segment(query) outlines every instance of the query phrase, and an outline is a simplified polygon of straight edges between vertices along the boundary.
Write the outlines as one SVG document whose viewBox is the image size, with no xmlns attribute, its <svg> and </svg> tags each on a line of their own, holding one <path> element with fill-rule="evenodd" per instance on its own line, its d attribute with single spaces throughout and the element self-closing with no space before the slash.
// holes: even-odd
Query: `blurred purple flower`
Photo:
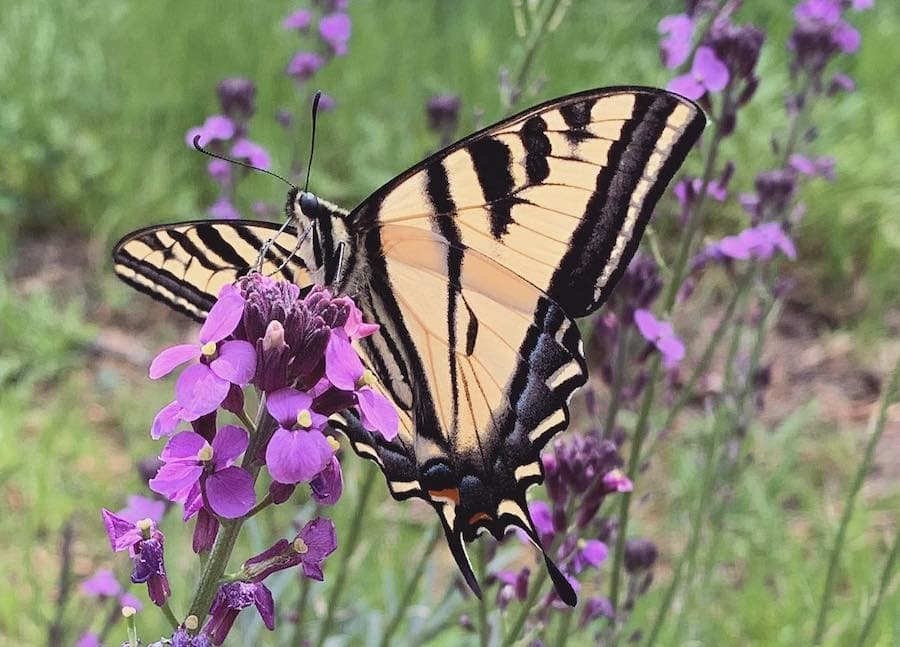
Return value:
<svg viewBox="0 0 900 647">
<path fill-rule="evenodd" d="M 320 98 L 319 105 L 319 112 L 329 112 L 334 110 L 337 105 L 336 101 L 333 96 L 323 93 Z"/>
<path fill-rule="evenodd" d="M 709 92 L 719 92 L 725 88 L 729 80 L 729 74 L 728 69 L 724 63 L 718 59 L 715 53 L 710 47 L 702 46 L 696 51 L 690 73 L 675 78 L 668 84 L 667 89 L 690 99 L 697 100 Z"/>
<path fill-rule="evenodd" d="M 795 53 L 795 59 L 792 63 L 792 69 L 801 68 L 816 76 L 823 70 L 831 58 L 839 53 L 853 53 L 860 47 L 860 33 L 842 18 L 842 7 L 839 0 L 804 0 L 795 7 L 794 14 L 796 23 L 788 40 L 789 48 Z"/>
<path fill-rule="evenodd" d="M 802 174 L 812 177 L 821 177 L 832 182 L 835 178 L 834 172 L 835 162 L 834 158 L 830 156 L 822 156 L 812 159 L 800 154 L 795 153 L 791 155 L 788 162 L 790 167 Z"/>
<path fill-rule="evenodd" d="M 874 5 L 874 0 L 851 0 L 851 6 L 853 10 L 858 11 L 863 11 L 872 8 Z"/>
<path fill-rule="evenodd" d="M 428 122 L 428 128 L 432 131 L 439 134 L 451 134 L 456 130 L 459 120 L 460 100 L 458 96 L 453 94 L 435 94 L 428 98 L 426 105 L 426 114 Z"/>
<path fill-rule="evenodd" d="M 708 43 L 718 57 L 727 67 L 732 78 L 750 79 L 754 72 L 765 38 L 765 33 L 753 25 L 734 25 L 726 14 L 713 21 L 710 31 Z"/>
<path fill-rule="evenodd" d="M 577 544 L 577 548 L 572 557 L 571 566 L 572 570 L 577 574 L 590 567 L 596 568 L 606 560 L 608 556 L 608 549 L 605 543 L 595 539 L 590 540 L 579 540 Z"/>
<path fill-rule="evenodd" d="M 226 186 L 230 183 L 231 177 L 231 164 L 225 160 L 217 159 L 212 159 L 207 165 L 207 171 L 210 177 L 221 186 Z"/>
<path fill-rule="evenodd" d="M 323 58 L 318 54 L 313 52 L 302 51 L 295 54 L 290 61 L 287 68 L 286 73 L 298 81 L 305 81 L 314 76 L 317 71 L 322 68 L 325 62 Z"/>
<path fill-rule="evenodd" d="M 588 599 L 584 606 L 579 626 L 584 627 L 591 623 L 599 617 L 604 617 L 608 619 L 613 619 L 615 615 L 611 602 L 606 596 L 597 596 Z"/>
<path fill-rule="evenodd" d="M 212 645 L 207 634 L 202 632 L 192 636 L 185 627 L 179 627 L 173 635 L 169 642 L 163 641 L 151 644 L 150 647 L 165 647 L 170 644 L 173 647 L 211 647 Z"/>
<path fill-rule="evenodd" d="M 660 321 L 649 310 L 639 309 L 634 312 L 634 321 L 643 337 L 653 344 L 662 354 L 663 363 L 666 368 L 673 368 L 685 357 L 685 349 L 684 345 L 674 332 L 672 325 L 668 322 Z"/>
<path fill-rule="evenodd" d="M 244 299 L 233 285 L 224 285 L 199 333 L 199 343 L 178 345 L 162 351 L 151 363 L 149 373 L 150 379 L 157 379 L 168 374 L 181 364 L 199 358 L 201 363 L 191 365 L 182 372 L 176 383 L 176 400 L 183 410 L 177 411 L 167 405 L 167 417 L 194 420 L 215 410 L 227 398 L 232 383 L 242 387 L 250 382 L 255 372 L 256 362 L 256 352 L 251 344 L 240 340 L 223 341 L 233 332 L 243 315 Z"/>
<path fill-rule="evenodd" d="M 200 434 L 186 431 L 171 437 L 159 458 L 164 462 L 154 479 L 149 482 L 150 488 L 173 501 L 184 503 L 187 516 L 189 510 L 198 509 L 206 502 L 214 513 L 225 518 L 236 518 L 245 515 L 255 503 L 253 480 L 249 473 L 232 463 L 246 450 L 249 437 L 245 430 L 236 426 L 228 425 L 219 429 L 210 445 Z"/>
<path fill-rule="evenodd" d="M 224 113 L 236 121 L 243 122 L 250 118 L 255 113 L 255 106 L 256 86 L 250 79 L 236 78 L 226 78 L 218 84 L 216 88 L 220 104 Z"/>
<path fill-rule="evenodd" d="M 251 166 L 264 170 L 268 170 L 271 165 L 271 160 L 268 152 L 260 145 L 246 138 L 242 138 L 235 142 L 231 149 L 231 155 L 236 158 L 241 159 L 246 159 Z"/>
<path fill-rule="evenodd" d="M 848 75 L 841 73 L 835 73 L 832 78 L 828 88 L 828 94 L 833 95 L 842 92 L 847 92 L 849 93 L 855 91 L 856 85 L 853 79 Z"/>
<path fill-rule="evenodd" d="M 266 404 L 267 410 L 279 424 L 266 449 L 266 464 L 273 478 L 280 483 L 291 484 L 312 479 L 329 465 L 335 450 L 322 432 L 327 422 L 327 418 L 312 409 L 312 397 L 308 394 L 289 387 L 269 394 Z"/>
<path fill-rule="evenodd" d="M 80 584 L 79 588 L 82 593 L 89 597 L 113 597 L 118 595 L 122 590 L 121 585 L 110 569 L 99 569 L 89 578 L 85 580 Z"/>
<path fill-rule="evenodd" d="M 522 601 L 527 598 L 530 572 L 530 568 L 524 567 L 518 571 L 506 570 L 499 571 L 494 575 L 500 583 L 500 588 L 498 592 L 498 605 L 503 609 L 510 600 L 515 599 Z"/>
<path fill-rule="evenodd" d="M 241 218 L 241 214 L 230 200 L 225 197 L 221 197 L 207 209 L 210 217 L 222 220 L 233 220 Z"/>
<path fill-rule="evenodd" d="M 660 47 L 662 60 L 666 68 L 674 69 L 681 65 L 689 56 L 691 48 L 694 29 L 694 23 L 687 14 L 677 14 L 663 17 L 659 22 L 657 28 L 658 33 L 664 34 L 665 38 L 661 42 Z"/>
<path fill-rule="evenodd" d="M 786 256 L 792 260 L 796 258 L 796 248 L 779 223 L 769 222 L 747 229 L 735 236 L 727 236 L 705 250 L 703 254 L 715 258 L 728 258 L 738 260 L 746 260 L 752 258 L 763 260 L 771 258 L 776 250 L 780 251 Z"/>
<path fill-rule="evenodd" d="M 91 632 L 83 633 L 76 642 L 74 647 L 101 647 L 101 642 L 98 634 Z"/>
<path fill-rule="evenodd" d="M 275 624 L 275 612 L 274 601 L 271 591 L 261 583 L 231 582 L 222 585 L 218 591 L 210 612 L 210 618 L 203 630 L 214 645 L 221 645 L 226 638 L 239 612 L 245 608 L 255 605 L 266 627 L 270 630 L 274 630 Z"/>
<path fill-rule="evenodd" d="M 299 9 L 287 16 L 281 23 L 282 27 L 286 30 L 295 30 L 304 32 L 308 30 L 312 20 L 312 13 L 307 9 Z"/>
<path fill-rule="evenodd" d="M 189 129 L 186 134 L 185 140 L 189 148 L 194 148 L 194 138 L 199 136 L 200 138 L 198 142 L 200 146 L 207 146 L 212 142 L 218 140 L 226 141 L 231 139 L 235 135 L 236 129 L 234 122 L 229 118 L 223 115 L 214 115 L 207 118 L 202 126 Z"/>
<path fill-rule="evenodd" d="M 336 12 L 325 16 L 320 20 L 318 28 L 320 37 L 331 49 L 336 56 L 344 56 L 347 52 L 347 44 L 350 38 L 352 25 L 350 17 L 346 13 L 340 12 Z"/>
<path fill-rule="evenodd" d="M 626 539 L 624 558 L 624 565 L 627 572 L 634 573 L 645 571 L 651 568 L 657 559 L 658 553 L 657 547 L 653 542 L 643 539 Z"/>
<path fill-rule="evenodd" d="M 157 524 L 161 519 L 165 512 L 166 506 L 164 502 L 139 495 L 129 495 L 127 499 L 127 506 L 116 513 L 117 515 L 129 521 L 136 522 L 142 519 L 148 518 Z"/>
</svg>

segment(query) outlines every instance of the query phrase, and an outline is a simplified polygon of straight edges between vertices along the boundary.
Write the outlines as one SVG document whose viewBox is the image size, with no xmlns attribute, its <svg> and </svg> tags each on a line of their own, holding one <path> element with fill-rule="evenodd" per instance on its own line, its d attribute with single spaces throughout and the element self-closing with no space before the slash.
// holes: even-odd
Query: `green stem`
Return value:
<svg viewBox="0 0 900 647">
<path fill-rule="evenodd" d="M 565 647 L 570 633 L 570 628 L 572 619 L 575 612 L 574 609 L 564 609 L 562 613 L 557 632 L 556 647 Z"/>
<path fill-rule="evenodd" d="M 258 513 L 273 503 L 272 494 L 268 494 L 255 505 L 245 514 L 244 519 L 248 519 L 254 516 Z"/>
<path fill-rule="evenodd" d="M 208 558 L 202 567 L 196 590 L 188 614 L 196 616 L 200 621 L 201 626 L 209 611 L 235 545 L 244 519 L 236 519 L 222 523 Z M 254 459 L 276 424 L 266 410 L 264 397 L 260 399 L 256 423 L 249 426 L 250 440 L 241 465 L 251 476 L 254 483 L 259 476 L 260 466 Z"/>
<path fill-rule="evenodd" d="M 888 385 L 884 393 L 874 427 L 867 444 L 863 458 L 858 467 L 847 498 L 834 546 L 830 555 L 827 572 L 812 644 L 820 644 L 825 631 L 827 614 L 833 593 L 837 570 L 837 565 L 843 550 L 847 530 L 855 505 L 857 496 L 870 469 L 876 448 L 885 426 L 888 408 L 896 399 L 900 374 L 900 361 L 895 366 Z M 873 612 L 877 612 L 877 607 L 873 607 Z"/>
<path fill-rule="evenodd" d="M 715 171 L 715 165 L 723 135 L 721 124 L 717 122 L 702 175 L 701 184 L 692 214 L 682 235 L 678 253 L 671 279 L 666 288 L 663 298 L 663 312 L 669 315 L 683 280 L 694 237 L 703 219 L 703 207 L 705 203 L 709 184 Z M 662 364 L 660 354 L 655 353 L 649 379 L 644 394 L 628 460 L 628 477 L 634 483 L 640 463 L 640 452 L 648 431 L 649 416 Z M 616 542 L 611 573 L 610 600 L 613 610 L 617 612 L 625 541 L 627 530 L 632 492 L 625 492 L 620 503 Z M 723 95 L 723 108 L 730 102 L 731 85 L 725 88 Z"/>
<path fill-rule="evenodd" d="M 870 609 L 857 642 L 857 647 L 862 647 L 867 644 L 867 638 L 876 618 L 882 604 L 883 598 L 892 578 L 900 552 L 900 527 L 895 537 L 893 544 L 881 575 L 880 584 L 875 600 Z"/>
<path fill-rule="evenodd" d="M 690 574 L 693 570 L 701 537 L 702 522 L 713 486 L 715 471 L 714 467 L 715 463 L 714 459 L 717 446 L 718 432 L 715 426 L 707 434 L 704 471 L 698 504 L 691 525 L 690 535 L 686 549 L 679 559 L 671 581 L 658 610 L 646 644 L 649 647 L 654 645 L 665 622 L 676 592 L 680 584 L 681 575 L 687 565 L 689 575 L 686 581 L 691 582 Z"/>
<path fill-rule="evenodd" d="M 491 635 L 491 627 L 488 618 L 488 604 L 486 592 L 483 591 L 478 599 L 479 627 L 480 647 L 489 647 Z M 478 563 L 479 577 L 480 581 L 485 582 L 487 574 L 487 564 L 488 560 L 487 556 L 488 544 L 483 540 L 479 542 L 478 553 Z"/>
<path fill-rule="evenodd" d="M 168 621 L 170 625 L 173 630 L 177 630 L 180 624 L 178 620 L 174 614 L 167 600 L 161 607 L 162 612 Z"/>
<path fill-rule="evenodd" d="M 409 579 L 397 605 L 396 606 L 379 642 L 380 647 L 388 647 L 392 636 L 399 626 L 417 589 L 431 556 L 441 537 L 441 530 L 440 526 L 434 526 L 431 536 L 424 549 L 413 573 Z"/>
<path fill-rule="evenodd" d="M 525 47 L 525 51 L 518 70 L 509 88 L 509 95 L 503 98 L 504 107 L 508 109 L 515 105 L 522 95 L 524 91 L 523 87 L 526 77 L 530 71 L 543 36 L 547 31 L 550 24 L 557 12 L 562 0 L 553 0 L 548 10 L 543 15 L 537 28 L 530 32 Z"/>
<path fill-rule="evenodd" d="M 604 439 L 611 439 L 621 399 L 621 393 L 625 379 L 627 364 L 629 339 L 631 329 L 630 322 L 624 322 L 620 320 L 618 345 L 612 379 L 610 400 L 602 432 Z"/>
<path fill-rule="evenodd" d="M 354 553 L 359 541 L 364 518 L 368 509 L 367 502 L 370 495 L 374 488 L 375 479 L 378 471 L 372 466 L 366 466 L 366 475 L 359 491 L 359 496 L 351 518 L 351 523 L 346 542 L 342 549 L 342 556 L 334 584 L 330 591 L 326 606 L 326 615 L 321 625 L 316 642 L 317 647 L 322 647 L 331 630 L 335 613 L 349 573 L 349 562 Z"/>
</svg>

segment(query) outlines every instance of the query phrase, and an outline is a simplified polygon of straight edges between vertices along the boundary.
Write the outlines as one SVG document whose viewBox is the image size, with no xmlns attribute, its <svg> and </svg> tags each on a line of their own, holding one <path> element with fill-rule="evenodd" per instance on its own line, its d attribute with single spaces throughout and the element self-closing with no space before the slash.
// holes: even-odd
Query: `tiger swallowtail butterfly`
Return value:
<svg viewBox="0 0 900 647">
<path fill-rule="evenodd" d="M 482 130 L 428 157 L 386 184 L 349 212 L 296 188 L 288 193 L 286 209 L 294 224 L 276 238 L 277 224 L 243 220 L 190 222 L 150 227 L 127 235 L 114 248 L 115 272 L 127 283 L 195 319 L 203 320 L 223 284 L 234 282 L 253 268 L 301 286 L 323 284 L 338 293 L 353 295 L 367 320 L 381 324 L 379 332 L 360 341 L 366 363 L 378 378 L 378 389 L 392 400 L 400 413 L 400 432 L 393 441 L 339 421 L 356 453 L 379 464 L 394 499 L 421 498 L 438 514 L 451 552 L 471 590 L 481 594 L 464 546 L 484 530 L 499 539 L 510 527 L 520 528 L 540 549 L 560 599 L 573 606 L 577 600 L 572 586 L 547 555 L 528 510 L 525 490 L 544 481 L 540 452 L 550 439 L 569 424 L 569 398 L 588 378 L 576 319 L 596 311 L 606 300 L 634 254 L 653 207 L 703 129 L 706 119 L 696 104 L 674 94 L 651 88 L 621 87 L 587 91 L 548 101 Z"/>
</svg>

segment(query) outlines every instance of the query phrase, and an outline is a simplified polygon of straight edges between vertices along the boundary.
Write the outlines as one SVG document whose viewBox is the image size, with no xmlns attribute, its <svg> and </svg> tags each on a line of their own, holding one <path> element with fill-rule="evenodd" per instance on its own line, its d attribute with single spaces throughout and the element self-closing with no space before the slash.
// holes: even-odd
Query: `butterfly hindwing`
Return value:
<svg viewBox="0 0 900 647">
<path fill-rule="evenodd" d="M 131 233 L 116 244 L 113 251 L 114 269 L 122 281 L 198 321 L 204 319 L 223 285 L 233 283 L 255 266 L 263 245 L 278 233 L 278 225 L 266 222 L 221 220 L 188 222 L 150 227 Z M 313 283 L 302 262 L 294 253 L 298 236 L 293 228 L 286 228 L 269 247 L 260 271 L 305 287 Z"/>
</svg>

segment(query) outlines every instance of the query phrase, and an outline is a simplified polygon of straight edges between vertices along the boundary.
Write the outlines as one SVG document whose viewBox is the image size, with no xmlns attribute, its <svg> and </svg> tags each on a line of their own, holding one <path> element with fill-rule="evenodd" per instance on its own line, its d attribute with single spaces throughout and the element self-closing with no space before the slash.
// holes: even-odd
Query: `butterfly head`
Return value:
<svg viewBox="0 0 900 647">
<path fill-rule="evenodd" d="M 313 193 L 294 188 L 289 192 L 285 208 L 286 215 L 295 222 L 299 236 L 297 254 L 310 272 L 312 279 L 317 283 L 334 288 L 339 291 L 345 291 L 348 263 L 351 259 L 352 242 L 345 220 L 347 212 L 333 204 L 319 198 Z"/>
</svg>

